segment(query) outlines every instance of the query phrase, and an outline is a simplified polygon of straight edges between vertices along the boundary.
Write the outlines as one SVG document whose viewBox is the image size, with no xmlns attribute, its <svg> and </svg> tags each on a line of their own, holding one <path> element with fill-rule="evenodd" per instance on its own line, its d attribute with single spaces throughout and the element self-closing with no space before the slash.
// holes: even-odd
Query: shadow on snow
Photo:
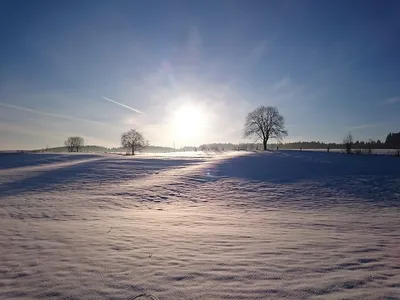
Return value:
<svg viewBox="0 0 400 300">
<path fill-rule="evenodd" d="M 0 170 L 15 168 L 35 166 L 52 164 L 53 163 L 62 163 L 79 160 L 95 158 L 100 156 L 93 154 L 83 154 L 79 153 L 73 154 L 61 154 L 39 153 L 2 153 L 0 156 Z"/>
<path fill-rule="evenodd" d="M 94 184 L 98 185 L 116 182 L 126 181 L 153 174 L 165 169 L 184 167 L 184 166 L 201 162 L 199 159 L 194 160 L 184 159 L 166 159 L 162 160 L 158 159 L 138 158 L 111 158 L 105 157 L 104 159 L 79 163 L 69 166 L 47 170 L 34 175 L 0 185 L 0 196 L 8 196 L 28 192 L 43 192 L 58 189 L 62 190 L 64 185 L 73 182 L 79 185 Z"/>
<path fill-rule="evenodd" d="M 324 153 L 300 151 L 282 151 L 278 152 L 264 152 L 235 157 L 224 161 L 216 167 L 215 176 L 232 177 L 248 180 L 262 181 L 282 183 L 290 183 L 302 180 L 313 180 L 326 177 L 367 176 L 400 176 L 400 160 L 394 158 L 389 156 L 362 156 L 346 155 L 338 153 Z"/>
<path fill-rule="evenodd" d="M 230 158 L 216 165 L 212 174 L 217 180 L 221 178 L 235 178 L 255 183 L 262 183 L 267 186 L 280 185 L 287 185 L 288 187 L 282 195 L 283 201 L 288 200 L 283 198 L 301 196 L 307 199 L 308 183 L 314 187 L 309 189 L 309 193 L 317 193 L 320 201 L 325 202 L 325 198 L 338 199 L 342 196 L 360 198 L 367 201 L 392 203 L 400 205 L 400 160 L 389 156 L 358 156 L 333 153 L 298 151 L 282 151 L 278 152 L 264 152 Z M 308 194 L 308 198 L 313 199 L 315 195 Z"/>
</svg>

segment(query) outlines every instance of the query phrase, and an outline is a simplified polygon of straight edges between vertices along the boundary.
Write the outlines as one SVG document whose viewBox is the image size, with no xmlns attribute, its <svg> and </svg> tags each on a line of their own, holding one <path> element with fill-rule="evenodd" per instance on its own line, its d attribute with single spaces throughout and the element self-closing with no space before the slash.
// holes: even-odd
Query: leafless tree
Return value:
<svg viewBox="0 0 400 300">
<path fill-rule="evenodd" d="M 354 143 L 353 137 L 351 133 L 349 132 L 345 138 L 343 140 L 343 145 L 345 150 L 347 154 L 351 154 L 352 152 L 353 143 Z"/>
<path fill-rule="evenodd" d="M 73 142 L 72 137 L 69 137 L 64 143 L 65 147 L 67 148 L 68 152 L 72 152 L 73 150 Z"/>
<path fill-rule="evenodd" d="M 82 149 L 80 148 L 84 146 L 84 139 L 81 137 L 75 137 L 73 138 L 74 142 L 74 146 L 76 150 L 76 152 L 79 152 L 80 149 Z"/>
<path fill-rule="evenodd" d="M 64 143 L 68 150 L 68 152 L 73 152 L 75 149 L 77 153 L 79 151 L 84 144 L 84 139 L 81 137 L 69 137 Z"/>
<path fill-rule="evenodd" d="M 280 140 L 288 134 L 285 125 L 284 117 L 280 115 L 278 109 L 275 107 L 265 106 L 261 106 L 256 109 L 248 114 L 246 118 L 245 123 L 244 136 L 247 138 L 256 138 L 256 140 L 262 140 L 264 150 L 267 150 L 267 143 L 270 138 L 275 138 Z"/>
<path fill-rule="evenodd" d="M 121 143 L 123 147 L 131 150 L 132 155 L 135 155 L 135 151 L 139 151 L 143 149 L 149 145 L 148 141 L 146 140 L 145 139 L 141 133 L 134 129 L 129 130 L 131 131 L 126 132 L 121 135 Z"/>
</svg>

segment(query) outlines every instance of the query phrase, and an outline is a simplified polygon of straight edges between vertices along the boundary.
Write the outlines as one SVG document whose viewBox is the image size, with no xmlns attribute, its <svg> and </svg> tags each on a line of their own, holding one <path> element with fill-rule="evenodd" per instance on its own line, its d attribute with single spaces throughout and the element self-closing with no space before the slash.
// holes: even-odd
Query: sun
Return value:
<svg viewBox="0 0 400 300">
<path fill-rule="evenodd" d="M 182 142 L 192 142 L 202 134 L 206 126 L 206 117 L 203 111 L 199 108 L 194 105 L 187 104 L 180 107 L 174 112 L 173 121 L 174 129 L 177 136 Z"/>
</svg>

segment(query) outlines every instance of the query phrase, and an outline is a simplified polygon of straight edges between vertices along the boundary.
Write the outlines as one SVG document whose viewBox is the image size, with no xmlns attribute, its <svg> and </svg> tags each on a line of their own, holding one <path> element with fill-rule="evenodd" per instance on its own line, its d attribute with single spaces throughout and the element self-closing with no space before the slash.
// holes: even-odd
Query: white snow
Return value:
<svg viewBox="0 0 400 300">
<path fill-rule="evenodd" d="M 351 156 L 334 153 L 281 151 L 261 153 L 221 153 L 217 154 L 197 152 L 169 155 L 127 157 L 115 155 L 63 154 L 0 154 L 0 299 L 131 299 L 143 293 L 154 295 L 161 300 L 184 299 L 400 299 L 400 159 L 386 156 Z"/>
</svg>

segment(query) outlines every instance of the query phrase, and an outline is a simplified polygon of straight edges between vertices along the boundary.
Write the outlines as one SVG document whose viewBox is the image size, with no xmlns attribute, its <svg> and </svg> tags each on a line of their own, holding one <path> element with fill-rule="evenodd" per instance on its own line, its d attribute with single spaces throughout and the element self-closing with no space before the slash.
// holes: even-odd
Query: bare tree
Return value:
<svg viewBox="0 0 400 300">
<path fill-rule="evenodd" d="M 74 142 L 74 147 L 76 148 L 76 152 L 79 152 L 80 149 L 82 149 L 80 148 L 84 146 L 84 139 L 81 137 L 75 137 L 73 138 Z"/>
<path fill-rule="evenodd" d="M 141 133 L 134 129 L 129 130 L 131 131 L 126 132 L 121 135 L 121 143 L 123 147 L 131 150 L 133 156 L 134 154 L 135 156 L 135 151 L 139 151 L 148 146 L 149 144 L 147 140 L 145 140 L 145 139 Z"/>
<path fill-rule="evenodd" d="M 351 154 L 352 152 L 353 143 L 354 143 L 353 137 L 351 133 L 349 132 L 347 136 L 343 139 L 343 145 L 345 150 L 347 154 Z"/>
<path fill-rule="evenodd" d="M 68 152 L 72 152 L 73 150 L 73 142 L 72 137 L 69 137 L 64 143 L 65 147 L 67 148 Z"/>
<path fill-rule="evenodd" d="M 75 148 L 76 152 L 78 152 L 84 145 L 84 139 L 81 137 L 69 137 L 64 143 L 68 150 L 68 152 L 73 152 Z"/>
<path fill-rule="evenodd" d="M 253 137 L 257 140 L 262 140 L 264 150 L 267 150 L 267 143 L 270 138 L 275 138 L 280 140 L 288 134 L 285 125 L 284 117 L 280 115 L 278 109 L 275 107 L 271 107 L 261 106 L 256 109 L 248 114 L 245 121 L 244 137 L 249 138 Z"/>
</svg>

